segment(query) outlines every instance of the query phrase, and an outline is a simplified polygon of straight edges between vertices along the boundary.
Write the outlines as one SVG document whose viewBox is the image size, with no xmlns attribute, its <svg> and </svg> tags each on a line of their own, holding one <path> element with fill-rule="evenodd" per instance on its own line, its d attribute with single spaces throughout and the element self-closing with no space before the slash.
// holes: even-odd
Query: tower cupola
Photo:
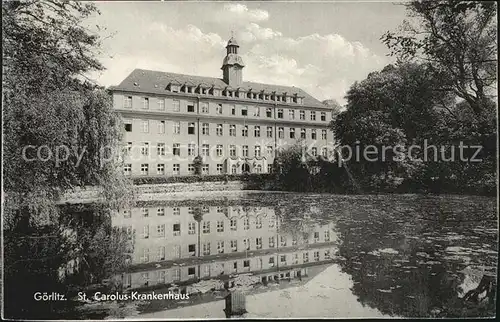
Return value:
<svg viewBox="0 0 500 322">
<path fill-rule="evenodd" d="M 245 66 L 241 57 L 238 53 L 239 46 L 235 38 L 232 36 L 229 40 L 226 47 L 227 51 L 226 57 L 224 58 L 222 67 L 221 68 L 223 71 L 223 78 L 224 82 L 230 86 L 235 88 L 241 85 L 242 81 L 242 70 Z"/>
</svg>

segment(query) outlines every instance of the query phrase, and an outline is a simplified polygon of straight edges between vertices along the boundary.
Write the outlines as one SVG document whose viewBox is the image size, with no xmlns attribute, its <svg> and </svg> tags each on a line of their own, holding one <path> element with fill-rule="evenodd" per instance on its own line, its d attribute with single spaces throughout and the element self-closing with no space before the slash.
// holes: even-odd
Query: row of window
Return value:
<svg viewBox="0 0 500 322">
<path fill-rule="evenodd" d="M 226 215 L 229 211 L 229 207 L 216 206 L 216 213 L 222 214 Z M 157 216 L 165 216 L 167 208 L 163 207 L 156 207 L 156 212 Z M 181 216 L 181 207 L 173 207 L 171 208 L 173 216 Z M 143 217 L 149 217 L 150 211 L 151 213 L 151 208 L 140 208 L 141 213 Z M 132 209 L 127 209 L 123 211 L 123 218 L 132 218 Z M 210 213 L 210 207 L 206 206 L 197 208 L 204 214 Z M 262 213 L 263 208 L 259 207 L 247 208 L 254 213 Z M 236 212 L 240 216 L 243 208 L 238 207 L 232 207 L 232 211 Z M 187 207 L 187 211 L 189 215 L 195 215 L 195 208 L 191 207 Z M 271 220 L 275 217 L 271 215 Z"/>
<path fill-rule="evenodd" d="M 220 96 L 236 98 L 243 98 L 259 100 L 282 102 L 291 103 L 291 102 L 301 104 L 303 103 L 303 97 L 301 97 L 296 94 L 290 96 L 285 93 L 281 95 L 274 93 L 265 93 L 264 91 L 256 92 L 248 91 L 244 91 L 240 89 L 233 90 L 227 89 L 219 89 L 212 87 L 207 88 L 200 85 L 196 86 L 183 85 L 169 84 L 167 87 L 168 90 L 175 93 L 183 93 Z"/>
<path fill-rule="evenodd" d="M 251 250 L 250 246 L 251 242 L 249 238 L 244 238 L 242 241 L 242 247 L 238 248 L 238 240 L 232 240 L 227 242 L 221 241 L 216 242 L 212 249 L 212 243 L 208 242 L 202 244 L 202 249 L 201 256 L 208 256 L 216 254 L 222 254 L 247 250 Z M 141 253 L 140 260 L 143 264 L 152 261 L 162 261 L 166 260 L 166 250 L 165 246 L 159 246 L 153 257 L 149 248 L 143 248 Z M 196 244 L 188 244 L 188 253 L 192 256 L 196 256 Z M 293 260 L 289 263 L 293 265 L 299 264 L 299 258 L 297 253 L 293 254 L 289 254 L 292 259 Z M 262 249 L 262 237 L 257 237 L 255 240 L 255 249 Z M 309 262 L 309 252 L 302 252 L 302 262 L 305 263 Z M 179 244 L 174 247 L 174 253 L 177 258 L 180 258 L 181 250 Z M 284 254 L 283 255 L 279 255 L 281 263 L 287 263 L 288 255 Z M 275 256 L 269 256 L 269 266 L 274 267 L 275 261 Z M 314 251 L 313 255 L 314 261 L 319 261 L 320 259 L 319 251 Z M 325 259 L 330 259 L 330 250 L 325 250 Z M 245 260 L 244 267 L 249 267 L 249 260 Z"/>
<path fill-rule="evenodd" d="M 150 133 L 150 120 L 141 120 L 141 133 Z M 158 121 L 157 126 L 157 133 L 162 134 L 166 133 L 166 121 Z M 201 135 L 210 135 L 210 123 L 202 123 L 201 130 Z M 173 134 L 181 134 L 181 123 L 178 121 L 174 121 L 172 130 Z M 215 130 L 216 136 L 224 136 L 224 124 L 217 124 Z M 133 125 L 131 120 L 124 120 L 125 132 L 133 132 Z M 196 135 L 196 124 L 193 122 L 188 123 L 188 134 L 192 135 Z M 241 131 L 241 136 L 245 137 L 249 136 L 249 125 L 243 125 Z M 255 125 L 253 132 L 254 137 L 261 137 L 261 126 Z M 229 125 L 229 136 L 237 136 L 236 125 Z M 293 139 L 298 138 L 295 128 L 289 128 L 289 138 Z M 278 127 L 278 138 L 285 138 L 285 127 Z M 273 127 L 269 126 L 266 129 L 266 134 L 267 138 L 273 138 Z M 300 128 L 300 139 L 306 139 L 307 135 L 306 136 L 307 128 Z M 317 129 L 311 129 L 311 139 L 317 139 Z M 327 138 L 327 130 L 323 129 L 321 132 L 321 139 L 326 140 Z"/>
<path fill-rule="evenodd" d="M 166 233 L 166 224 L 160 224 L 156 226 L 156 237 L 160 238 L 164 238 Z M 211 233 L 211 221 L 202 221 L 202 231 L 205 235 Z M 229 221 L 229 231 L 238 231 L 238 222 L 236 218 L 231 218 Z M 172 226 L 172 231 L 174 236 L 180 236 L 181 232 L 181 223 L 174 223 Z M 150 236 L 150 225 L 144 225 L 141 237 L 147 240 Z M 217 232 L 224 232 L 225 226 L 224 220 L 218 220 L 215 227 Z M 193 235 L 196 231 L 196 222 L 188 222 L 188 235 Z M 255 223 L 255 229 L 262 229 L 263 227 L 262 218 L 257 217 Z M 250 222 L 248 217 L 243 220 L 243 230 L 250 230 Z M 164 208 L 158 208 L 158 216 L 164 216 L 165 212 Z M 274 220 L 270 220 L 268 224 L 269 228 L 274 228 L 276 224 Z M 145 217 L 149 216 L 149 212 L 148 208 L 143 208 L 143 216 Z M 132 227 L 128 226 L 127 231 L 130 235 Z M 286 241 L 284 245 L 280 246 L 286 246 Z"/>
<path fill-rule="evenodd" d="M 309 263 L 309 252 L 306 252 L 290 254 L 285 254 L 276 256 L 272 255 L 267 258 L 269 268 L 273 267 L 277 264 L 276 261 L 279 258 L 281 266 L 286 265 L 300 265 L 299 256 L 302 255 L 302 263 Z M 181 279 L 181 268 L 175 267 L 168 270 L 162 270 L 156 271 L 156 280 L 158 284 L 165 284 L 168 282 L 179 282 Z M 200 274 L 201 277 L 208 277 L 212 275 L 212 273 L 220 274 L 220 270 L 225 271 L 225 264 L 230 264 L 226 262 L 214 264 L 221 266 L 217 272 L 211 272 L 211 265 L 203 265 Z M 142 282 L 144 286 L 148 286 L 150 282 L 150 272 L 142 272 L 141 275 Z M 149 249 L 144 251 L 143 255 L 141 257 L 141 262 L 149 262 L 151 259 Z M 128 287 L 132 287 L 132 281 L 131 274 L 126 274 L 123 286 Z M 196 276 L 196 267 L 187 267 L 187 277 L 192 278 Z M 242 263 L 243 271 L 250 271 L 250 259 L 244 259 Z M 313 251 L 313 260 L 318 263 L 321 259 L 320 256 L 320 251 Z M 238 265 L 238 261 L 233 261 L 231 266 L 233 273 L 237 273 L 239 269 Z M 324 260 L 332 259 L 330 250 L 324 250 Z M 160 261 L 162 249 L 160 248 L 155 258 L 156 261 Z M 257 258 L 258 262 L 258 268 L 262 269 L 263 258 Z M 291 272 L 279 274 L 281 278 L 290 277 L 290 273 Z M 170 272 L 171 276 L 167 276 L 168 272 Z M 288 258 L 292 258 L 289 263 Z"/>
<path fill-rule="evenodd" d="M 230 157 L 249 157 L 249 145 L 229 145 L 227 146 Z M 140 154 L 143 156 L 149 156 L 151 153 L 151 148 L 149 142 L 142 142 L 140 148 Z M 156 152 L 158 156 L 167 156 L 167 147 L 165 143 L 157 143 Z M 211 148 L 209 144 L 202 144 L 201 151 L 201 155 L 204 156 L 209 157 L 214 151 L 211 152 Z M 181 156 L 181 143 L 173 143 L 172 148 L 171 155 L 176 156 Z M 193 142 L 187 145 L 187 156 L 197 156 L 196 146 Z M 225 149 L 223 144 L 216 144 L 215 149 L 215 156 L 223 158 Z M 258 158 L 262 157 L 262 149 L 261 145 L 255 145 L 253 149 L 253 156 Z M 132 154 L 134 146 L 132 142 L 127 142 L 125 149 L 125 154 L 130 156 Z M 274 149 L 273 145 L 266 145 L 266 153 L 268 157 L 273 157 Z M 308 152 L 313 156 L 318 156 L 318 147 L 311 147 Z M 321 156 L 326 157 L 328 156 L 328 148 L 324 146 L 321 149 Z"/>
<path fill-rule="evenodd" d="M 229 107 L 230 111 L 230 115 L 237 115 L 245 117 L 251 115 L 255 117 L 261 117 L 261 107 L 255 106 L 253 107 L 241 106 L 238 113 L 235 105 Z M 299 110 L 296 116 L 296 109 L 288 109 L 288 120 L 295 120 L 297 115 L 299 120 L 306 120 L 306 110 Z M 309 121 L 317 121 L 317 115 L 319 115 L 319 120 L 323 121 L 327 121 L 327 113 L 325 112 L 309 111 Z M 209 102 L 200 102 L 200 114 L 210 114 Z M 132 96 L 124 96 L 123 108 L 129 109 L 133 108 L 132 103 L 133 101 Z M 180 100 L 172 100 L 172 112 L 181 112 L 181 107 Z M 165 99 L 157 99 L 156 110 L 165 111 Z M 150 98 L 144 97 L 142 99 L 142 109 L 146 110 L 150 110 Z M 195 113 L 196 111 L 194 102 L 187 102 L 187 113 Z M 269 107 L 265 108 L 265 118 L 273 118 L 273 107 Z M 219 115 L 223 115 L 223 105 L 218 103 L 215 107 L 215 114 Z M 279 107 L 276 111 L 276 118 L 280 119 L 284 119 L 284 109 Z"/>
<path fill-rule="evenodd" d="M 149 175 L 154 173 L 152 171 L 150 174 L 150 169 L 149 164 L 145 163 L 140 164 L 140 171 L 141 175 Z M 156 164 L 156 175 L 163 175 L 167 174 L 165 164 Z M 181 172 L 181 168 L 180 164 L 172 164 L 172 175 L 180 175 Z M 123 169 L 125 175 L 132 175 L 132 164 L 126 162 Z M 203 164 L 201 168 L 201 174 L 206 175 L 210 174 L 209 168 L 209 164 Z M 216 164 L 216 174 L 225 174 L 223 164 Z M 252 173 L 263 173 L 263 169 L 262 165 L 258 164 L 253 169 Z M 194 164 L 188 164 L 187 170 L 189 174 L 195 174 L 195 168 Z M 230 169 L 231 169 L 231 174 L 238 174 L 240 169 L 237 165 L 232 165 Z M 267 173 L 272 173 L 272 165 L 267 165 Z M 242 165 L 242 171 L 245 172 L 244 165 Z"/>
</svg>

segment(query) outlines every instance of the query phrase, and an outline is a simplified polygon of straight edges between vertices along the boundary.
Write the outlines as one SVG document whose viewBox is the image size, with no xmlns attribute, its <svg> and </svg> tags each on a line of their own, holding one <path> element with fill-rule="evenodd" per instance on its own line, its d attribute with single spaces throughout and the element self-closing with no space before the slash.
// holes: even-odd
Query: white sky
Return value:
<svg viewBox="0 0 500 322">
<path fill-rule="evenodd" d="M 386 30 L 395 30 L 405 17 L 404 6 L 386 2 L 311 2 L 194 2 L 100 2 L 96 3 L 102 14 L 89 20 L 89 24 L 104 27 L 103 36 L 113 35 L 103 41 L 103 50 L 99 57 L 107 69 L 91 76 L 104 86 L 119 84 L 134 68 L 140 68 L 203 76 L 222 77 L 221 65 L 225 54 L 225 46 L 233 30 L 240 47 L 240 53 L 246 65 L 243 71 L 243 80 L 301 87 L 320 100 L 332 98 L 344 103 L 344 95 L 354 81 L 365 79 L 369 72 L 382 68 L 393 59 L 386 56 L 388 50 L 379 39 Z"/>
</svg>

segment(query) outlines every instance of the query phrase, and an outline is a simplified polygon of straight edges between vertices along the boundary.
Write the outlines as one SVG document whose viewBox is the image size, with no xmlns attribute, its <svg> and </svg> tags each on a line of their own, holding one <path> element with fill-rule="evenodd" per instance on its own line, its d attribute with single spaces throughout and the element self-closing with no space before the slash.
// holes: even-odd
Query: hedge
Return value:
<svg viewBox="0 0 500 322">
<path fill-rule="evenodd" d="M 226 174 L 220 175 L 200 175 L 178 176 L 160 176 L 140 177 L 136 177 L 132 178 L 134 185 L 153 184 L 182 183 L 210 182 L 223 182 L 232 181 L 255 182 L 262 182 L 274 179 L 274 174 L 265 174 L 245 174 L 233 175 L 235 174 L 227 175 Z"/>
</svg>

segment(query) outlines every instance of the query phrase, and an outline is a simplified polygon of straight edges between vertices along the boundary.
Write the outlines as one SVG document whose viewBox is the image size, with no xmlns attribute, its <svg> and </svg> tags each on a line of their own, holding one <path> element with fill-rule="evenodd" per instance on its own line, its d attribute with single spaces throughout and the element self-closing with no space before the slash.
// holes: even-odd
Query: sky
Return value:
<svg viewBox="0 0 500 322">
<path fill-rule="evenodd" d="M 98 25 L 103 28 L 100 32 L 103 37 L 102 49 L 98 56 L 107 70 L 90 74 L 92 78 L 103 86 L 117 85 L 136 68 L 222 78 L 221 64 L 226 52 L 225 46 L 233 33 L 239 44 L 239 53 L 244 61 L 243 80 L 300 87 L 319 100 L 334 99 L 344 105 L 346 92 L 354 82 L 365 79 L 370 72 L 381 69 L 394 59 L 386 55 L 390 52 L 379 39 L 388 30 L 396 30 L 405 17 L 405 9 L 402 5 L 389 2 L 364 2 L 360 1 L 344 2 L 315 2 L 311 1 L 297 2 L 136 2 L 96 2 L 101 14 L 86 21 L 90 26 Z"/>
</svg>

